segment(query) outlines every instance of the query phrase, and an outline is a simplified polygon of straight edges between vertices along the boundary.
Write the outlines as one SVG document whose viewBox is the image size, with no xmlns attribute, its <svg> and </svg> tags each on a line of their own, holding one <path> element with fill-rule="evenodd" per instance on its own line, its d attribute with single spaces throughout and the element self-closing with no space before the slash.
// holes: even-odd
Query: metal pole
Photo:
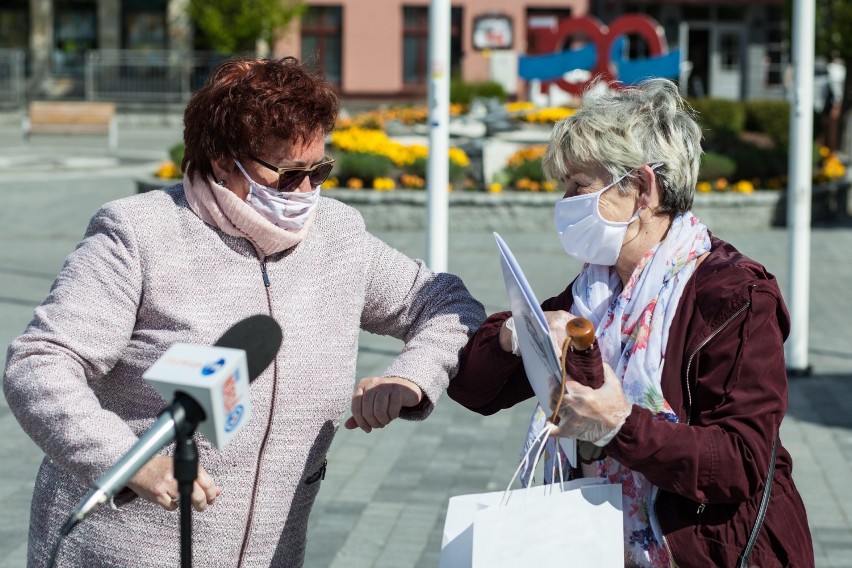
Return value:
<svg viewBox="0 0 852 568">
<path fill-rule="evenodd" d="M 429 152 L 427 168 L 427 189 L 428 193 L 427 214 L 427 264 L 434 272 L 446 272 L 448 263 L 448 199 L 449 165 L 448 159 L 449 143 L 449 90 L 451 5 L 450 0 L 430 0 L 429 13 L 429 86 L 428 92 L 429 102 Z"/>
<path fill-rule="evenodd" d="M 789 161 L 790 171 L 787 192 L 788 201 L 787 216 L 789 247 L 789 288 L 788 301 L 792 322 L 790 335 L 786 344 L 786 362 L 789 374 L 809 374 L 808 352 L 810 258 L 810 235 L 812 184 L 813 99 L 814 83 L 815 7 L 813 0 L 795 0 L 793 8 L 792 62 L 794 73 L 793 97 L 791 109 Z"/>
</svg>

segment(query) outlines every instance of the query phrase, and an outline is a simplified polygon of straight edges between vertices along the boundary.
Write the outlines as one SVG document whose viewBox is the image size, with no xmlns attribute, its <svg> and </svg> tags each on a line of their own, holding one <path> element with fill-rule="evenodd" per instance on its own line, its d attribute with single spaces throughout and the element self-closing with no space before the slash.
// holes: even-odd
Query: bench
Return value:
<svg viewBox="0 0 852 568">
<path fill-rule="evenodd" d="M 116 104 L 109 102 L 80 102 L 32 101 L 28 107 L 28 113 L 23 117 L 22 130 L 24 140 L 28 142 L 31 134 L 107 134 L 109 149 L 117 149 Z"/>
</svg>

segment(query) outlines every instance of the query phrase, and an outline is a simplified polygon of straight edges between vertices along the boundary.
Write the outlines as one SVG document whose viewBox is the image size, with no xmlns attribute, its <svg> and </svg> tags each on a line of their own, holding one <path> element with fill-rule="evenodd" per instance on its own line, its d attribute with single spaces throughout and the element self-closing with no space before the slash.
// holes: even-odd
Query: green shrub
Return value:
<svg viewBox="0 0 852 568">
<path fill-rule="evenodd" d="M 342 152 L 337 155 L 336 168 L 336 174 L 341 182 L 353 178 L 359 178 L 367 184 L 371 184 L 374 179 L 380 177 L 388 177 L 393 168 L 393 164 L 391 160 L 385 156 L 371 153 L 349 152 Z"/>
<path fill-rule="evenodd" d="M 747 179 L 760 178 L 764 180 L 778 176 L 787 170 L 787 150 L 779 147 L 771 148 L 761 148 L 744 144 L 739 144 L 732 148 L 728 154 L 736 164 L 735 175 L 737 179 Z"/>
<path fill-rule="evenodd" d="M 745 111 L 745 129 L 766 134 L 775 142 L 777 148 L 788 149 L 789 141 L 790 117 L 790 104 L 784 100 L 752 100 L 744 103 Z"/>
<path fill-rule="evenodd" d="M 729 157 L 712 152 L 705 152 L 702 156 L 699 172 L 699 181 L 712 180 L 719 178 L 724 178 L 729 179 L 735 172 L 737 168 L 736 162 Z"/>
<path fill-rule="evenodd" d="M 467 168 L 457 164 L 448 158 L 449 162 L 449 181 L 454 183 L 461 182 L 467 175 Z M 410 165 L 405 168 L 407 172 L 421 177 L 426 179 L 426 171 L 428 163 L 427 158 L 418 158 Z"/>
<path fill-rule="evenodd" d="M 493 97 L 498 99 L 502 102 L 506 100 L 507 96 L 501 84 L 493 81 L 477 82 L 465 82 L 459 79 L 455 79 L 450 81 L 450 99 L 451 103 L 455 103 L 469 105 L 474 98 L 482 97 L 487 98 Z"/>
<path fill-rule="evenodd" d="M 171 161 L 175 163 L 179 168 L 181 165 L 184 157 L 185 151 L 185 147 L 183 142 L 178 142 L 169 149 L 168 151 Z"/>
<path fill-rule="evenodd" d="M 506 170 L 508 177 L 508 181 L 513 184 L 523 178 L 527 178 L 538 183 L 544 181 L 542 170 L 542 158 L 536 158 L 522 161 L 518 166 L 508 166 Z"/>
<path fill-rule="evenodd" d="M 716 150 L 719 144 L 723 144 L 727 140 L 736 139 L 745 127 L 745 108 L 741 102 L 721 99 L 707 98 L 690 99 L 690 104 L 698 113 L 698 121 L 703 131 L 708 149 Z"/>
</svg>

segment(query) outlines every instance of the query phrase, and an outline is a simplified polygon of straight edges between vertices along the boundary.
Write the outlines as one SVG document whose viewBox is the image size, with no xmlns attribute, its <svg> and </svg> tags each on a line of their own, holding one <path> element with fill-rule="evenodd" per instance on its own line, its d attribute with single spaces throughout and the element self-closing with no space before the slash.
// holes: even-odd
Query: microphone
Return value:
<svg viewBox="0 0 852 568">
<path fill-rule="evenodd" d="M 142 376 L 165 399 L 175 398 L 173 404 L 162 411 L 155 422 L 120 460 L 94 483 L 93 487 L 77 506 L 62 528 L 62 535 L 67 535 L 75 525 L 126 486 L 131 477 L 158 452 L 176 439 L 178 428 L 195 427 L 221 450 L 248 421 L 251 413 L 249 382 L 261 374 L 275 358 L 282 341 L 282 330 L 273 318 L 260 314 L 240 321 L 227 330 L 213 346 L 202 346 L 178 343 L 169 348 Z"/>
</svg>

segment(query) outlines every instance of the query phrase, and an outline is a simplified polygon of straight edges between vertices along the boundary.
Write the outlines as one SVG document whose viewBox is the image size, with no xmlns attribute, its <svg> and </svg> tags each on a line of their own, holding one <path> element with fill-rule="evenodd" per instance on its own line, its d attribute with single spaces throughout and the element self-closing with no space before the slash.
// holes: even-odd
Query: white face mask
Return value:
<svg viewBox="0 0 852 568">
<path fill-rule="evenodd" d="M 585 263 L 612 266 L 617 262 L 628 226 L 639 217 L 640 207 L 627 222 L 610 221 L 603 218 L 599 209 L 599 202 L 602 194 L 625 178 L 625 174 L 597 192 L 564 198 L 555 204 L 555 224 L 563 247 L 570 256 Z M 663 164 L 653 164 L 652 170 Z"/>
<path fill-rule="evenodd" d="M 273 224 L 288 231 L 297 231 L 301 229 L 318 203 L 320 191 L 319 187 L 309 192 L 280 192 L 273 188 L 258 183 L 251 179 L 239 161 L 234 161 L 249 183 L 249 193 L 246 200 L 256 211 Z"/>
</svg>

